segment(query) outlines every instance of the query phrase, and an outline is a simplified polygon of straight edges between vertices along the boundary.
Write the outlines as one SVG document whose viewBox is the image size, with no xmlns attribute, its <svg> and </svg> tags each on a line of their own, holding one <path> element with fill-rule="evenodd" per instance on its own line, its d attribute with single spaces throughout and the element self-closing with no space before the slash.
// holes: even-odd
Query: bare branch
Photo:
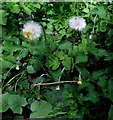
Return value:
<svg viewBox="0 0 113 120">
<path fill-rule="evenodd" d="M 47 83 L 41 83 L 43 84 L 37 83 L 39 84 L 34 84 L 34 87 L 38 86 L 51 85 L 59 84 L 70 83 L 75 83 L 79 81 L 61 81 L 59 82 Z"/>
<path fill-rule="evenodd" d="M 62 113 L 58 113 L 51 115 L 43 116 L 34 118 L 32 119 L 44 118 L 50 117 L 54 116 L 67 114 L 67 112 L 60 112 Z"/>
</svg>

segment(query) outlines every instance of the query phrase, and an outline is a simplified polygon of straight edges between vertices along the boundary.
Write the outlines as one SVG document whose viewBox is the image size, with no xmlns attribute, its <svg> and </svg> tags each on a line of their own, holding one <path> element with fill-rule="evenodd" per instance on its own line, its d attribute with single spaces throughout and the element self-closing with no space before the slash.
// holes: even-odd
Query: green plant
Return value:
<svg viewBox="0 0 113 120">
<path fill-rule="evenodd" d="M 113 35 L 113 14 L 113 2 L 105 2 L 101 3 L 97 2 L 90 3 L 80 2 L 82 3 L 68 2 L 2 2 L 2 9 L 0 9 L 0 14 L 2 14 L 2 21 L 0 21 L 0 24 L 2 24 L 2 47 L 0 47 L 0 51 L 3 53 L 0 57 L 0 61 L 2 61 L 2 85 L 1 89 L 3 94 L 0 97 L 0 104 L 2 107 L 0 110 L 3 114 L 3 119 L 8 119 L 10 116 L 10 119 L 31 118 L 54 118 L 61 119 L 59 118 L 86 119 L 107 119 L 111 120 L 113 111 L 113 73 L 112 75 L 113 67 L 113 47 L 112 49 L 113 41 L 112 39 Z M 27 22 L 32 20 L 39 23 L 42 27 L 42 32 L 41 37 L 31 41 L 23 37 L 22 33 L 23 25 Z M 69 19 L 73 16 L 80 16 L 85 19 L 87 24 L 85 28 L 81 31 L 72 30 L 69 26 Z M 80 84 L 77 84 L 79 80 Z"/>
</svg>

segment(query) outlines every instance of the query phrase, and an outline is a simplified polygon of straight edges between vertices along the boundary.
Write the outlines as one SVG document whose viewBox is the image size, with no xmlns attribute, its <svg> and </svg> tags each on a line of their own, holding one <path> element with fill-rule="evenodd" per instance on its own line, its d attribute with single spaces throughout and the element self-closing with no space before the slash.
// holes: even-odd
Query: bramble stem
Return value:
<svg viewBox="0 0 113 120">
<path fill-rule="evenodd" d="M 37 83 L 39 84 L 34 84 L 34 87 L 39 86 L 52 85 L 58 84 L 71 83 L 75 83 L 79 81 L 61 81 L 59 82 L 47 83 L 41 83 L 43 84 Z"/>
<path fill-rule="evenodd" d="M 38 117 L 36 117 L 36 119 L 41 118 L 53 117 L 54 116 L 67 114 L 67 112 L 60 112 L 62 113 L 58 113 L 50 115 Z M 35 119 L 35 118 L 34 117 L 34 119 Z"/>
</svg>

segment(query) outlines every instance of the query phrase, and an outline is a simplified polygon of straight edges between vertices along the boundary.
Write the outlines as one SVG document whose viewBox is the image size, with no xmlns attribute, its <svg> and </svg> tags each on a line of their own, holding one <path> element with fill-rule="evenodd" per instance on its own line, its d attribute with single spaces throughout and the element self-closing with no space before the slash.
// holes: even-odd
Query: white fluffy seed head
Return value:
<svg viewBox="0 0 113 120">
<path fill-rule="evenodd" d="M 77 30 L 82 31 L 82 28 L 83 30 L 86 26 L 85 18 L 84 20 L 82 17 L 75 17 L 73 16 L 69 21 L 69 25 L 71 29 L 73 29 Z"/>
<path fill-rule="evenodd" d="M 28 39 L 31 40 L 33 40 L 40 37 L 42 31 L 41 30 L 41 26 L 37 23 L 33 21 L 31 21 L 27 22 L 25 25 L 24 23 L 23 30 L 23 36 Z"/>
</svg>

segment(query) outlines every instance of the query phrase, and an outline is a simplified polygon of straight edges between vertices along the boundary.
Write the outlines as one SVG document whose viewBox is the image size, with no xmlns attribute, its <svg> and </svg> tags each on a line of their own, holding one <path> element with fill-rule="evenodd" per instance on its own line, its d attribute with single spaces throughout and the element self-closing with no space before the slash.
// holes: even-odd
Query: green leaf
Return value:
<svg viewBox="0 0 113 120">
<path fill-rule="evenodd" d="M 87 8 L 85 8 L 84 7 L 83 12 L 88 13 L 89 13 L 89 9 Z"/>
<path fill-rule="evenodd" d="M 100 31 L 103 32 L 105 32 L 107 30 L 106 23 L 105 21 L 101 21 L 99 25 L 100 25 L 99 28 L 100 26 Z"/>
<path fill-rule="evenodd" d="M 101 57 L 106 56 L 108 56 L 108 52 L 106 50 L 102 49 L 98 49 L 97 54 L 97 56 Z"/>
<path fill-rule="evenodd" d="M 71 68 L 71 62 L 72 60 L 70 56 L 69 58 L 66 54 L 64 57 L 64 61 L 63 59 L 62 63 L 69 71 Z"/>
<path fill-rule="evenodd" d="M 33 4 L 32 6 L 37 8 L 40 9 L 40 4 L 39 3 L 35 4 L 37 3 Z"/>
<path fill-rule="evenodd" d="M 99 81 L 96 83 L 104 90 L 106 87 L 106 79 L 103 77 L 99 77 Z"/>
<path fill-rule="evenodd" d="M 100 100 L 99 99 L 97 92 L 96 94 L 96 91 L 89 91 L 89 93 L 85 96 L 84 97 L 84 101 L 90 101 L 94 103 L 95 103 Z"/>
<path fill-rule="evenodd" d="M 3 63 L 5 64 L 2 64 L 2 69 L 10 68 L 15 64 L 11 62 L 3 59 L 2 62 Z"/>
<path fill-rule="evenodd" d="M 100 79 L 98 78 L 104 74 L 104 71 L 103 70 L 100 70 L 93 72 L 92 77 L 94 80 Z"/>
<path fill-rule="evenodd" d="M 66 34 L 64 29 L 60 31 L 58 32 L 63 36 Z"/>
<path fill-rule="evenodd" d="M 67 50 L 67 49 L 71 48 L 72 43 L 68 41 L 64 42 L 59 44 L 59 49 L 63 50 Z"/>
<path fill-rule="evenodd" d="M 17 4 L 16 4 L 12 6 L 11 11 L 14 13 L 19 13 L 20 9 L 19 5 Z"/>
<path fill-rule="evenodd" d="M 68 112 L 69 119 L 70 118 L 78 118 L 77 114 L 77 110 L 75 111 L 72 110 Z"/>
<path fill-rule="evenodd" d="M 109 119 L 107 120 L 112 120 L 113 118 L 113 105 L 111 105 L 109 112 Z"/>
<path fill-rule="evenodd" d="M 79 54 L 78 53 L 76 57 L 75 55 L 76 63 L 76 64 L 81 63 L 87 62 L 88 60 L 88 56 L 80 53 Z"/>
<path fill-rule="evenodd" d="M 45 54 L 43 53 L 47 51 L 46 50 L 45 45 L 43 41 L 40 42 L 36 43 L 38 44 L 35 43 L 34 45 L 30 46 L 30 51 L 35 55 Z"/>
<path fill-rule="evenodd" d="M 16 63 L 16 60 L 14 56 L 12 55 L 7 55 L 9 56 L 5 56 L 4 59 L 10 62 L 15 63 Z"/>
<path fill-rule="evenodd" d="M 28 51 L 24 50 L 21 54 L 20 56 L 23 58 L 24 58 L 28 55 Z"/>
<path fill-rule="evenodd" d="M 109 53 L 107 57 L 106 56 L 105 61 L 108 61 L 113 60 L 113 53 Z"/>
<path fill-rule="evenodd" d="M 52 67 L 53 70 L 55 70 L 59 67 L 60 63 L 59 59 L 53 55 L 51 54 L 49 57 L 50 61 L 49 59 L 47 65 L 48 67 Z"/>
<path fill-rule="evenodd" d="M 63 51 L 56 51 L 56 56 L 61 60 L 65 59 L 64 58 L 64 54 Z"/>
<path fill-rule="evenodd" d="M 60 63 L 57 57 L 55 57 L 55 59 L 53 63 L 52 69 L 55 70 L 59 67 Z"/>
<path fill-rule="evenodd" d="M 48 115 L 51 111 L 52 113 L 52 108 L 51 104 L 45 101 L 41 100 L 40 102 L 36 101 L 31 104 L 31 109 L 33 113 L 31 113 L 30 118 L 32 118 L 44 116 Z"/>
<path fill-rule="evenodd" d="M 113 79 L 110 79 L 108 82 L 108 91 L 107 96 L 113 103 Z"/>
<path fill-rule="evenodd" d="M 26 14 L 31 15 L 31 9 L 30 9 L 24 5 L 23 8 L 24 12 L 26 12 Z"/>
<path fill-rule="evenodd" d="M 21 106 L 23 106 L 27 105 L 26 98 L 22 97 L 18 95 L 10 95 L 9 99 L 8 100 L 9 107 L 11 108 L 14 113 L 17 113 L 22 114 L 22 110 Z"/>
<path fill-rule="evenodd" d="M 90 72 L 86 69 L 81 67 L 77 67 L 76 65 L 77 70 L 80 72 L 81 72 L 82 78 L 85 79 L 90 76 Z"/>
<path fill-rule="evenodd" d="M 31 65 L 26 67 L 28 68 L 27 69 L 28 73 L 35 73 L 37 71 L 35 71 L 33 66 Z"/>
<path fill-rule="evenodd" d="M 104 6 L 99 6 L 97 7 L 98 11 L 97 9 L 96 14 L 98 14 L 100 18 L 104 18 L 105 19 L 107 14 L 106 10 Z"/>
<path fill-rule="evenodd" d="M 54 81 L 58 82 L 59 77 L 60 75 L 61 69 L 59 69 L 55 71 L 49 71 L 50 74 L 54 80 Z"/>
<path fill-rule="evenodd" d="M 0 112 L 4 112 L 8 110 L 7 109 L 9 108 L 8 98 L 10 97 L 10 94 L 6 92 L 5 94 L 1 95 L 0 96 Z"/>
<path fill-rule="evenodd" d="M 43 55 L 39 55 L 41 56 L 31 58 L 30 61 L 29 61 L 33 68 L 35 72 L 39 71 L 42 67 L 44 62 L 44 58 Z"/>
<path fill-rule="evenodd" d="M 7 21 L 7 16 L 9 13 L 4 10 L 0 10 L 0 16 L 2 16 L 2 18 L 0 18 L 0 24 L 5 25 L 6 25 Z"/>
</svg>

